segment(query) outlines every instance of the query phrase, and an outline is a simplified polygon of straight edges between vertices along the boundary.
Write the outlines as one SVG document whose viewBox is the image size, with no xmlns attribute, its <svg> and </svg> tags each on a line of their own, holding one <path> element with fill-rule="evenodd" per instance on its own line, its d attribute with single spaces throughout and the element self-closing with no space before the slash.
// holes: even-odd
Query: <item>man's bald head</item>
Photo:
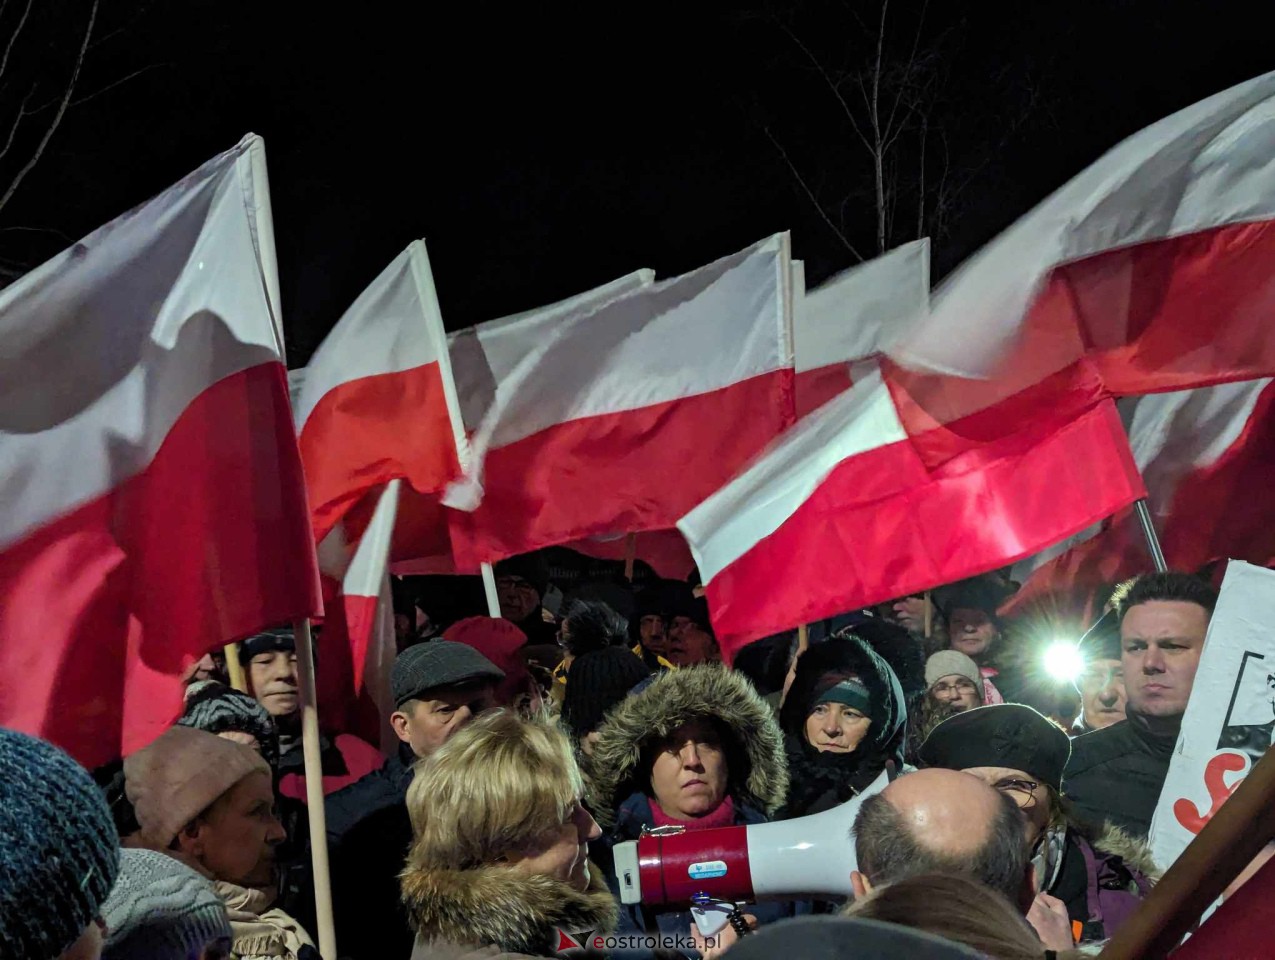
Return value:
<svg viewBox="0 0 1275 960">
<path fill-rule="evenodd" d="M 1019 902 L 1026 874 L 1028 852 L 1025 846 L 1021 812 L 1014 802 L 975 777 L 957 771 L 928 769 L 898 778 L 881 793 L 865 801 L 855 821 L 857 866 L 875 886 L 926 873 L 941 872 L 969 877 Z"/>
</svg>

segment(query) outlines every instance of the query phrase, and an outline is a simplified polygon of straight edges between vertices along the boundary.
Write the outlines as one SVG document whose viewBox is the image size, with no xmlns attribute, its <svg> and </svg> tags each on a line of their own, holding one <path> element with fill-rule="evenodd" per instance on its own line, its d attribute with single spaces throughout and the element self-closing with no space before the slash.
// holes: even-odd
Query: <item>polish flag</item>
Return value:
<svg viewBox="0 0 1275 960">
<path fill-rule="evenodd" d="M 976 392 L 949 387 L 921 401 L 936 421 L 949 424 L 1017 392 L 1059 377 L 1078 364 L 1111 396 L 1138 395 L 1275 375 L 1275 338 L 1269 334 L 1275 303 L 1275 73 L 1269 73 L 1197 103 L 1129 137 L 1030 212 L 970 260 L 935 292 L 929 313 L 890 355 L 905 367 L 957 377 L 989 379 L 996 386 Z"/>
<path fill-rule="evenodd" d="M 453 549 L 460 564 L 489 561 L 583 538 L 671 528 L 684 512 L 720 486 L 794 421 L 791 334 L 791 272 L 787 234 L 779 234 L 697 271 L 635 291 L 563 322 L 505 377 L 496 376 L 495 398 L 473 435 L 474 461 L 464 480 L 449 491 L 444 502 L 459 509 L 449 516 Z"/>
<path fill-rule="evenodd" d="M 355 734 L 370 742 L 392 747 L 395 739 L 386 722 L 394 708 L 388 679 L 397 650 L 388 564 L 391 543 L 394 533 L 402 481 L 396 478 L 372 493 L 328 534 L 318 551 L 327 604 L 319 645 L 320 671 L 318 690 L 320 713 L 331 728 Z M 363 507 L 373 504 L 371 517 L 357 534 L 351 532 Z"/>
<path fill-rule="evenodd" d="M 459 424 L 459 412 L 449 368 L 450 360 L 424 242 L 416 241 L 390 263 L 339 320 L 306 367 L 295 414 L 312 511 L 315 540 L 321 542 L 344 514 L 369 492 L 398 477 L 414 491 L 426 497 L 439 493 L 460 471 L 455 424 Z"/>
<path fill-rule="evenodd" d="M 842 272 L 810 292 L 805 291 L 804 265 L 794 261 L 794 342 L 797 417 L 803 417 L 851 386 L 851 364 L 876 356 L 921 318 L 928 307 L 930 280 L 930 254 L 928 237 L 899 247 L 883 255 Z"/>
<path fill-rule="evenodd" d="M 1134 459 L 1146 483 L 1149 508 L 1168 564 L 1172 569 L 1198 571 L 1215 561 L 1234 558 L 1260 565 L 1275 565 L 1275 503 L 1264 493 L 1275 470 L 1275 382 L 1268 378 L 1120 400 Z M 1141 530 L 1131 511 L 1123 511 L 1054 548 L 1017 566 L 1013 575 L 1024 582 L 1011 607 L 1016 611 L 1039 605 L 1056 616 L 1081 616 L 1086 599 L 1102 588 L 1153 568 Z"/>
<path fill-rule="evenodd" d="M 462 435 L 476 433 L 498 396 L 497 389 L 507 393 L 508 383 L 519 375 L 520 364 L 543 346 L 560 326 L 582 316 L 591 314 L 604 304 L 653 282 L 654 272 L 643 269 L 558 302 L 454 332 L 447 337 L 448 353 L 457 396 Z M 429 574 L 478 574 L 479 566 L 475 560 L 459 568 L 453 554 L 446 509 L 435 495 L 419 493 L 409 488 L 402 491 L 398 518 L 391 551 L 391 570 L 398 575 Z M 468 444 L 458 438 L 464 456 L 468 455 Z"/>
<path fill-rule="evenodd" d="M 160 734 L 181 711 L 183 674 L 193 660 L 229 641 L 321 611 L 301 466 L 291 425 L 263 142 L 251 135 L 165 192 L 95 232 L 0 293 L 0 483 L 5 509 L 0 512 L 0 724 L 49 738 L 91 767 L 132 752 Z"/>
<path fill-rule="evenodd" d="M 961 579 L 1013 562 L 1092 524 L 1144 494 L 1113 402 L 1105 398 L 1065 423 L 1024 421 L 1015 432 L 988 443 L 970 445 L 968 452 L 937 469 L 928 468 L 905 429 L 888 385 L 876 369 L 799 423 L 767 455 L 685 516 L 679 524 L 699 565 L 719 641 L 728 656 L 748 642 L 833 615 Z"/>
</svg>

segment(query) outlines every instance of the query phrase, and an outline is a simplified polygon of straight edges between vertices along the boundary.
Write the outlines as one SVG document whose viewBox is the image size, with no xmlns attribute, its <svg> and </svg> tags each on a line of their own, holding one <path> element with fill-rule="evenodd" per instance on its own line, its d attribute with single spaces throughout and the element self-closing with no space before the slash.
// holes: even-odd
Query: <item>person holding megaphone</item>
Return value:
<svg viewBox="0 0 1275 960">
<path fill-rule="evenodd" d="M 605 832 L 594 856 L 613 890 L 620 889 L 611 850 L 616 844 L 638 840 L 643 832 L 663 827 L 693 830 L 765 823 L 783 803 L 789 788 L 782 736 L 771 709 L 743 675 L 715 664 L 688 667 L 656 676 L 646 688 L 628 697 L 611 711 L 602 725 L 588 763 L 590 787 L 589 806 Z M 692 917 L 684 905 L 624 904 L 620 932 L 655 934 L 689 943 Z M 762 924 L 794 913 L 793 903 L 782 901 L 747 907 L 747 913 Z M 671 952 L 691 952 L 676 945 Z"/>
</svg>

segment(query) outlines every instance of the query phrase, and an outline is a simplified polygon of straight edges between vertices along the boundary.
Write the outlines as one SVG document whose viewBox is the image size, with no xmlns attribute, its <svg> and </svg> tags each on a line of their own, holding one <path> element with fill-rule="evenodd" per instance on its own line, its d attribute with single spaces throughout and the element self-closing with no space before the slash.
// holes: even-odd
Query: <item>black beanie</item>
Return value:
<svg viewBox="0 0 1275 960">
<path fill-rule="evenodd" d="M 1020 704 L 994 704 L 957 714 L 943 721 L 934 728 L 919 749 L 919 759 L 925 766 L 957 770 L 979 767 L 1002 767 L 1020 770 L 1061 792 L 1063 773 L 1071 753 L 1071 741 L 1062 729 L 1031 707 Z"/>
<path fill-rule="evenodd" d="M 252 636 L 242 641 L 239 646 L 239 655 L 240 663 L 245 666 L 250 663 L 255 656 L 264 653 L 276 651 L 295 651 L 295 639 L 293 629 L 289 627 L 277 627 Z"/>
<path fill-rule="evenodd" d="M 589 652 L 573 660 L 568 674 L 562 712 L 563 719 L 574 736 L 582 737 L 596 728 L 610 709 L 623 700 L 635 686 L 650 675 L 650 670 L 639 657 L 623 647 L 609 647 Z"/>
</svg>

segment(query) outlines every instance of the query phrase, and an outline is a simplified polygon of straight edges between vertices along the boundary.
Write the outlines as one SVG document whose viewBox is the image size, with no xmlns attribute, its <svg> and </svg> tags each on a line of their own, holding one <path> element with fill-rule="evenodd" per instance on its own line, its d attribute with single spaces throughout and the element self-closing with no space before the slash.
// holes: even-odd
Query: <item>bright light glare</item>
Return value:
<svg viewBox="0 0 1275 960">
<path fill-rule="evenodd" d="M 1055 641 L 1045 651 L 1043 659 L 1044 668 L 1052 678 L 1062 681 L 1073 681 L 1081 675 L 1085 666 L 1085 660 L 1076 643 L 1069 641 Z"/>
</svg>

